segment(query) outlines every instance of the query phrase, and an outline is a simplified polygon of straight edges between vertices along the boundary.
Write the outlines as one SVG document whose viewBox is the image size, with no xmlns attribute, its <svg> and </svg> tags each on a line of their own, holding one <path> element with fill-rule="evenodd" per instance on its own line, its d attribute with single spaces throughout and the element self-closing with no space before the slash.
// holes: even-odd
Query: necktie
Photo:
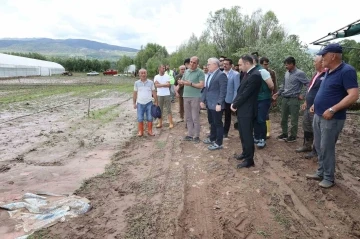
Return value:
<svg viewBox="0 0 360 239">
<path fill-rule="evenodd" d="M 209 85 L 209 79 L 211 75 L 210 72 L 209 74 L 206 81 L 206 86 L 208 89 Z"/>
</svg>

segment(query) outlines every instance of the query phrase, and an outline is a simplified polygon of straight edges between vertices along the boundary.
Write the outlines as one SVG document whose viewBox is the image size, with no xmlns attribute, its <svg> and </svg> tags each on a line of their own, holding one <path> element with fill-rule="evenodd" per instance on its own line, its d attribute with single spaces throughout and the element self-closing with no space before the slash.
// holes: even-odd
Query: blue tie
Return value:
<svg viewBox="0 0 360 239">
<path fill-rule="evenodd" d="M 209 88 L 209 79 L 212 74 L 211 72 L 208 76 L 206 83 L 206 87 Z"/>
</svg>

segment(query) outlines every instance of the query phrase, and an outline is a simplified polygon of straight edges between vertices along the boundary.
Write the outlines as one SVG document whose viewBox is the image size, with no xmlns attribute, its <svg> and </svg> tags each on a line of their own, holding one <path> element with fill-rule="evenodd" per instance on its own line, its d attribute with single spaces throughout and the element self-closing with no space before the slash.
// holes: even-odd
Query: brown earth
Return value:
<svg viewBox="0 0 360 239">
<path fill-rule="evenodd" d="M 360 209 L 359 205 L 360 193 L 360 139 L 359 116 L 350 115 L 337 145 L 336 186 L 330 189 L 321 189 L 315 181 L 305 180 L 305 174 L 315 172 L 317 165 L 316 161 L 303 159 L 304 154 L 298 154 L 293 151 L 301 144 L 301 138 L 295 143 L 286 143 L 275 140 L 275 136 L 280 134 L 279 115 L 272 114 L 272 136 L 268 141 L 267 147 L 255 153 L 255 167 L 248 169 L 236 169 L 237 162 L 233 157 L 234 153 L 240 153 L 240 142 L 237 130 L 231 131 L 229 140 L 224 141 L 224 150 L 209 151 L 203 143 L 196 144 L 180 140 L 186 135 L 185 122 L 177 122 L 174 128 L 155 129 L 156 137 L 132 137 L 124 144 L 118 143 L 127 136 L 121 133 L 124 126 L 134 134 L 132 128 L 136 120 L 134 112 L 131 108 L 131 101 L 127 101 L 121 105 L 121 113 L 114 121 L 94 128 L 85 124 L 83 118 L 75 119 L 77 127 L 76 136 L 55 144 L 55 152 L 59 152 L 57 157 L 48 158 L 52 145 L 43 143 L 36 147 L 30 139 L 28 149 L 36 148 L 36 151 L 25 150 L 25 145 L 23 152 L 28 152 L 23 158 L 18 157 L 1 165 L 0 172 L 0 182 L 7 183 L 5 187 L 1 184 L 1 201 L 15 198 L 26 190 L 39 190 L 57 193 L 70 193 L 81 184 L 77 174 L 87 166 L 97 169 L 87 175 L 99 173 L 111 157 L 111 163 L 106 168 L 105 172 L 85 181 L 75 193 L 90 200 L 93 207 L 91 211 L 80 217 L 68 220 L 36 233 L 32 238 L 225 238 L 360 238 Z M 68 131 L 67 124 L 74 125 L 70 117 L 61 118 L 59 112 L 57 128 L 47 128 L 49 137 Z M 206 113 L 201 111 L 201 139 L 205 138 L 208 131 Z M 7 135 L 20 127 L 8 126 L 0 129 Z M 18 133 L 11 142 L 23 141 L 27 135 Z M 82 138 L 86 139 L 85 147 L 79 147 L 77 142 Z M 58 180 L 62 181 L 65 174 L 68 182 L 56 187 Z M 90 141 L 103 135 L 108 135 L 105 140 Z M 94 157 L 92 164 L 85 161 L 90 154 Z M 50 120 L 42 116 L 39 125 Z M 40 127 L 34 133 L 34 137 L 42 132 Z M 116 98 L 120 103 L 121 97 L 114 95 L 112 101 Z M 59 165 L 46 165 L 53 162 L 60 162 Z M 68 159 L 70 152 L 76 152 Z M 55 167 L 56 171 L 46 171 Z M 14 149 L 13 158 L 18 151 Z M 5 221 L 0 213 L 0 220 Z M 60 167 L 68 167 L 62 171 Z M 95 134 L 89 133 L 96 129 Z M 174 118 L 179 118 L 176 112 Z"/>
</svg>

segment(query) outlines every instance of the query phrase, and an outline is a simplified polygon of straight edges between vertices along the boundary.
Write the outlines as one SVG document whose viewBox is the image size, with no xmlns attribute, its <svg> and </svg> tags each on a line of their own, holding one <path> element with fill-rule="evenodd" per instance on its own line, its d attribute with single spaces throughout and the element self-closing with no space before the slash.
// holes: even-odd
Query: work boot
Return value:
<svg viewBox="0 0 360 239">
<path fill-rule="evenodd" d="M 174 127 L 172 117 L 172 115 L 168 115 L 169 126 L 169 130 L 170 129 Z"/>
<path fill-rule="evenodd" d="M 271 124 L 270 120 L 266 120 L 266 124 L 267 130 L 266 138 L 269 139 L 270 137 L 270 128 Z"/>
<path fill-rule="evenodd" d="M 149 136 L 155 136 L 155 135 L 152 131 L 152 122 L 147 122 L 147 131 Z"/>
<path fill-rule="evenodd" d="M 158 121 L 158 125 L 157 123 L 156 128 L 162 128 L 162 119 L 161 117 Z"/>
<path fill-rule="evenodd" d="M 313 147 L 313 150 L 307 154 L 305 155 L 305 159 L 310 159 L 318 156 L 316 151 Z"/>
<path fill-rule="evenodd" d="M 303 146 L 295 150 L 297 153 L 304 152 L 310 152 L 312 151 L 313 139 L 313 134 L 310 132 L 308 132 L 304 131 L 304 139 Z"/>
<path fill-rule="evenodd" d="M 140 137 L 143 136 L 144 130 L 144 126 L 143 122 L 138 122 L 138 135 L 136 135 Z"/>
<path fill-rule="evenodd" d="M 305 140 L 304 145 L 299 148 L 295 150 L 297 153 L 304 152 L 311 152 L 312 150 L 312 142 L 311 142 L 307 140 Z"/>
</svg>

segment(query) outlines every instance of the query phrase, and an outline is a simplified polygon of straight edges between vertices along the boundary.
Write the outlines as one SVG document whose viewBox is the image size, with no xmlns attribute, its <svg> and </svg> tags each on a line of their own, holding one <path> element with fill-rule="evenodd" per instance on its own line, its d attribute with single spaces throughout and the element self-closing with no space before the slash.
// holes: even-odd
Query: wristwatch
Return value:
<svg viewBox="0 0 360 239">
<path fill-rule="evenodd" d="M 192 86 L 193 85 L 191 81 L 190 86 Z"/>
<path fill-rule="evenodd" d="M 336 112 L 330 107 L 329 109 L 330 113 L 334 114 Z"/>
</svg>

